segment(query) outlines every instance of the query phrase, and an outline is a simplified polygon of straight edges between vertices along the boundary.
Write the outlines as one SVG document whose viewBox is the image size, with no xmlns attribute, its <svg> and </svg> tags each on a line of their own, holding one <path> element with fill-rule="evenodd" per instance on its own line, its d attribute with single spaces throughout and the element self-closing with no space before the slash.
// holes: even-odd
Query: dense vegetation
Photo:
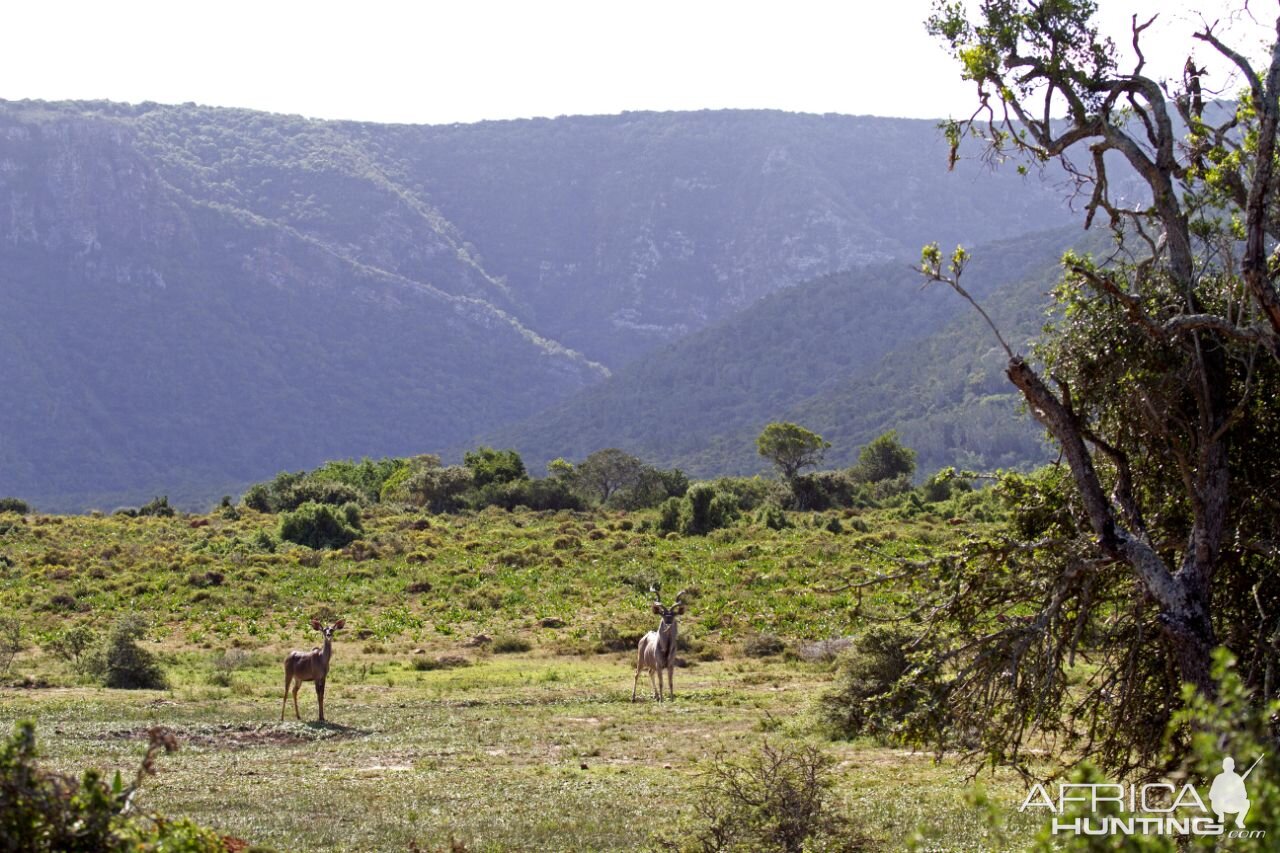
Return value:
<svg viewBox="0 0 1280 853">
<path fill-rule="evenodd" d="M 1001 360 L 979 326 L 951 293 L 921 289 L 919 279 L 904 261 L 835 275 L 776 293 L 728 319 L 614 373 L 612 377 L 559 405 L 492 435 L 495 442 L 520 448 L 531 465 L 560 456 L 573 457 L 610 444 L 698 476 L 759 473 L 770 465 L 756 454 L 755 438 L 767 422 L 784 419 L 808 426 L 832 442 L 826 461 L 839 467 L 853 464 L 859 447 L 894 427 L 919 454 L 924 473 L 950 465 L 982 470 L 1030 466 L 1048 460 L 1038 428 L 1019 414 L 1016 396 L 1004 383 Z M 1078 232 L 1058 231 L 984 247 L 974 262 L 974 285 L 1012 337 L 1034 339 L 1044 322 L 1050 289 L 1062 250 L 1082 239 Z"/>
<path fill-rule="evenodd" d="M 944 142 L 930 122 L 764 113 L 633 114 L 453 127 L 366 126 L 191 106 L 0 103 L 9 169 L 0 202 L 11 211 L 0 237 L 0 356 L 17 396 L 0 412 L 0 489 L 48 510 L 131 506 L 167 493 L 177 507 L 199 506 L 279 469 L 318 466 L 326 458 L 447 451 L 568 397 L 614 368 L 725 317 L 780 288 L 865 262 L 912 256 L 916 243 L 933 235 L 970 241 L 1060 223 L 1064 213 L 1046 188 L 1019 180 L 973 181 L 975 170 L 947 176 Z M 910 313 L 869 311 L 870 299 L 845 290 L 847 342 Z M 657 459 L 622 434 L 587 439 L 534 463 L 614 445 Z M 847 360 L 776 365 L 779 378 L 793 373 L 829 381 Z M 694 418 L 713 398 L 680 391 L 680 415 Z M 751 435 L 781 410 L 742 412 Z M 721 359 L 708 372 L 760 371 Z M 903 192 L 903 183 L 928 181 L 927 195 Z"/>
</svg>

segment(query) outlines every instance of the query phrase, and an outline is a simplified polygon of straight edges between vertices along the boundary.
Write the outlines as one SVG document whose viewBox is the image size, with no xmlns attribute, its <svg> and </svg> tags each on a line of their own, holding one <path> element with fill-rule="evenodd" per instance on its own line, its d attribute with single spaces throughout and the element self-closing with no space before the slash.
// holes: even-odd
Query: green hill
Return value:
<svg viewBox="0 0 1280 853">
<path fill-rule="evenodd" d="M 489 437 L 491 441 L 521 450 L 533 467 L 555 457 L 580 458 L 595 447 L 618 446 L 658 464 L 678 466 L 696 475 L 757 472 L 768 466 L 755 452 L 754 438 L 769 420 L 790 420 L 814 429 L 834 444 L 825 461 L 834 466 L 853 464 L 860 446 L 886 430 L 897 428 L 905 442 L 919 451 L 922 471 L 953 463 L 979 467 L 1023 465 L 1044 458 L 1037 428 L 1018 414 L 1016 395 L 1002 376 L 1004 360 L 988 330 L 961 299 L 940 286 L 922 290 L 920 277 L 905 260 L 829 276 L 773 295 L 728 320 L 627 367 L 562 404 Z M 1079 230 L 1067 228 L 976 248 L 965 282 L 1013 341 L 1033 338 L 1043 324 L 1048 292 L 1062 250 L 1082 240 Z"/>
<path fill-rule="evenodd" d="M 972 242 L 1065 221 L 1065 212 L 1050 185 L 965 164 L 948 174 L 944 144 L 932 122 L 768 112 L 635 113 L 618 116 L 422 127 L 325 122 L 235 110 L 149 104 L 0 102 L 0 361 L 11 379 L 0 419 L 0 494 L 18 494 L 47 509 L 107 508 L 167 493 L 178 505 L 199 506 L 284 468 L 313 467 L 327 458 L 421 452 L 451 447 L 532 415 L 656 350 L 727 319 L 772 292 L 857 264 L 887 261 L 929 239 Z M 743 418 L 796 402 L 838 376 L 820 370 L 803 383 L 751 380 L 748 391 L 782 387 L 747 405 Z M 894 339 L 917 335 L 916 309 L 869 298 L 859 309 Z M 876 358 L 883 347 L 852 347 L 828 335 L 813 363 Z M 727 404 L 713 386 L 710 398 L 684 396 L 680 416 L 696 419 Z M 747 367 L 717 360 L 729 383 Z M 698 450 L 682 436 L 680 453 Z"/>
</svg>

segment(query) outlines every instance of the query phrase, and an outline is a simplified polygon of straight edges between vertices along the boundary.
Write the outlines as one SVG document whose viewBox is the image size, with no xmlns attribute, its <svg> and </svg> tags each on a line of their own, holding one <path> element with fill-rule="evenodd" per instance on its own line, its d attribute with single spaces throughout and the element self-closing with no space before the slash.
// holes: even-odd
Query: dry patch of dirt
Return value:
<svg viewBox="0 0 1280 853">
<path fill-rule="evenodd" d="M 334 740 L 343 740 L 368 735 L 366 731 L 333 724 L 228 724 L 170 728 L 182 745 L 215 749 L 242 749 L 263 746 L 288 746 Z M 108 739 L 148 740 L 148 729 L 140 727 L 110 731 L 103 736 Z"/>
</svg>

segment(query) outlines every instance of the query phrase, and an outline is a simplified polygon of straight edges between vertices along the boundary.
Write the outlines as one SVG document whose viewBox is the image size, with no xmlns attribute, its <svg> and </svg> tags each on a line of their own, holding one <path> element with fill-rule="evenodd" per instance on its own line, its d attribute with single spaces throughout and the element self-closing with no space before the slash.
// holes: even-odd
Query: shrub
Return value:
<svg viewBox="0 0 1280 853">
<path fill-rule="evenodd" d="M 720 492 L 713 486 L 708 484 L 699 484 L 690 488 L 685 497 L 687 505 L 682 524 L 682 532 L 691 535 L 703 535 L 714 530 L 729 526 L 738 516 L 737 502 L 731 495 Z"/>
<path fill-rule="evenodd" d="M 777 655 L 785 651 L 786 646 L 782 639 L 772 634 L 765 633 L 752 636 L 744 643 L 743 651 L 746 656 L 757 658 Z"/>
<path fill-rule="evenodd" d="M 653 840 L 657 849 L 671 851 L 760 851 L 770 853 L 800 853 L 805 850 L 820 850 L 843 853 L 867 849 L 864 841 L 858 838 L 848 821 L 832 811 L 827 802 L 832 784 L 833 760 L 812 746 L 776 746 L 766 741 L 757 754 L 737 764 L 721 754 L 715 757 L 690 801 L 694 815 L 693 823 L 660 832 Z"/>
<path fill-rule="evenodd" d="M 307 503 L 290 512 L 281 515 L 278 532 L 281 540 L 289 541 L 315 549 L 335 549 L 345 546 L 363 535 L 358 508 L 353 502 L 337 509 L 327 504 Z"/>
<path fill-rule="evenodd" d="M 273 503 L 277 511 L 294 510 L 306 503 L 313 503 L 340 506 L 350 503 L 358 504 L 364 500 L 364 494 L 357 487 L 341 481 L 308 478 L 296 482 L 281 494 Z"/>
<path fill-rule="evenodd" d="M 76 625 L 65 629 L 59 634 L 47 643 L 46 648 L 50 653 L 72 665 L 76 670 L 83 670 L 88 655 L 99 639 L 93 629 L 86 625 Z"/>
<path fill-rule="evenodd" d="M 892 430 L 878 437 L 863 447 L 859 454 L 858 462 L 851 470 L 851 474 L 857 482 L 874 483 L 905 476 L 908 481 L 915 472 L 916 462 L 916 452 L 902 445 L 898 438 L 896 431 Z"/>
<path fill-rule="evenodd" d="M 102 646 L 95 650 L 86 662 L 86 669 L 107 688 L 124 689 L 164 689 L 167 685 L 167 680 L 163 671 L 153 654 L 138 645 L 138 641 L 145 636 L 148 626 L 144 618 L 135 614 L 121 617 L 112 627 Z"/>
<path fill-rule="evenodd" d="M 673 497 L 668 499 L 660 505 L 657 523 L 657 527 L 661 532 L 668 533 L 677 532 L 681 526 L 682 509 L 686 502 L 678 498 Z"/>
<path fill-rule="evenodd" d="M 0 675 L 7 674 L 17 653 L 21 651 L 24 646 L 24 632 L 22 622 L 15 617 L 0 616 Z"/>
<path fill-rule="evenodd" d="M 238 671 L 246 668 L 252 663 L 249 653 L 243 649 L 237 649 L 233 648 L 222 653 L 215 657 L 212 663 L 212 670 L 208 679 L 209 683 L 217 686 L 228 687 L 232 684 L 234 674 Z"/>
<path fill-rule="evenodd" d="M 750 512 L 768 503 L 780 505 L 786 498 L 789 493 L 786 485 L 777 481 L 756 476 L 751 478 L 741 477 L 724 477 L 712 481 L 712 485 L 721 493 L 731 495 L 740 511 Z"/>
<path fill-rule="evenodd" d="M 931 694 L 940 695 L 932 668 L 915 660 L 907 648 L 917 640 L 905 631 L 891 626 L 875 626 L 855 639 L 843 656 L 837 686 L 821 698 L 822 717 L 837 737 L 869 735 L 885 740 L 896 734 L 911 715 L 931 712 L 938 706 L 929 699 Z"/>
<path fill-rule="evenodd" d="M 471 471 L 474 484 L 482 488 L 490 484 L 502 484 L 527 479 L 527 473 L 524 463 L 516 450 L 498 450 L 483 446 L 464 454 L 464 465 Z"/>
<path fill-rule="evenodd" d="M 773 530 L 782 530 L 792 526 L 784 510 L 776 505 L 770 504 L 760 508 L 755 517 L 755 522 Z"/>
<path fill-rule="evenodd" d="M 430 671 L 443 670 L 470 666 L 471 662 L 468 658 L 458 655 L 441 655 L 435 658 L 425 657 L 417 657 L 413 659 L 412 668 L 416 671 Z"/>
<path fill-rule="evenodd" d="M 221 853 L 227 848 L 217 833 L 185 819 L 170 820 L 157 816 L 124 816 L 123 812 L 146 776 L 155 774 L 155 755 L 162 750 L 172 752 L 178 748 L 174 736 L 160 729 L 150 730 L 150 743 L 133 783 L 125 787 L 118 774 L 110 785 L 97 770 L 87 770 L 80 779 L 38 767 L 34 722 L 20 720 L 10 738 L 0 746 L 0 839 L 5 849 L 17 853 L 43 853 L 47 851 L 121 851 L 162 850 L 168 853 Z"/>
<path fill-rule="evenodd" d="M 463 495 L 472 486 L 473 478 L 471 471 L 464 466 L 424 466 L 416 469 L 406 480 L 403 487 L 409 501 L 436 514 L 454 512 L 463 507 Z"/>
<path fill-rule="evenodd" d="M 798 476 L 790 481 L 793 509 L 805 511 L 821 511 L 835 507 L 848 507 L 854 505 L 859 486 L 843 471 L 822 471 L 811 474 Z"/>
<path fill-rule="evenodd" d="M 529 651 L 532 647 L 531 643 L 523 638 L 513 635 L 499 635 L 494 640 L 492 644 L 492 651 L 495 653 L 517 653 Z"/>
<path fill-rule="evenodd" d="M 167 496 L 163 496 L 155 497 L 149 502 L 139 507 L 136 514 L 140 516 L 163 517 L 171 517 L 175 515 L 175 510 L 170 506 Z"/>
<path fill-rule="evenodd" d="M 25 515 L 29 513 L 30 509 L 27 503 L 15 497 L 4 497 L 0 499 L 0 513 L 15 513 L 21 515 Z"/>
</svg>

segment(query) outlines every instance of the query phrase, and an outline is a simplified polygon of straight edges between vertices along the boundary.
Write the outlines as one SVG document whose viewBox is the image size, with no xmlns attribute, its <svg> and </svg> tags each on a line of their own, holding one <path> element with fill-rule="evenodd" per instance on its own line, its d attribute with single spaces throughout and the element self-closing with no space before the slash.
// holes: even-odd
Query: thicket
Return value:
<svg viewBox="0 0 1280 853">
<path fill-rule="evenodd" d="M 217 833 L 185 819 L 170 819 L 155 815 L 130 814 L 132 801 L 146 776 L 155 774 L 155 760 L 159 753 L 177 750 L 177 742 L 171 733 L 155 728 L 149 732 L 150 743 L 133 782 L 126 786 L 118 773 L 109 784 L 97 770 L 87 770 L 79 779 L 39 767 L 34 722 L 19 721 L 13 733 L 0 748 L 0 848 L 11 853 L 63 853 L 68 850 L 89 853 L 129 853 L 160 850 L 166 853 L 223 853 L 227 848 Z"/>
<path fill-rule="evenodd" d="M 14 513 L 22 515 L 28 514 L 30 510 L 28 504 L 24 501 L 15 497 L 2 497 L 0 500 L 0 513 Z"/>
<path fill-rule="evenodd" d="M 765 742 L 759 752 L 742 761 L 732 761 L 721 754 L 714 757 L 692 796 L 687 799 L 688 809 L 673 828 L 660 830 L 653 839 L 656 848 L 663 851 L 709 853 L 800 853 L 809 849 L 842 853 L 868 849 L 852 824 L 830 806 L 834 761 L 815 747 L 779 745 Z"/>
<path fill-rule="evenodd" d="M 291 512 L 284 512 L 280 518 L 278 532 L 280 539 L 315 549 L 333 549 L 340 548 L 363 536 L 359 507 L 353 502 L 336 508 L 327 504 L 308 502 Z"/>
<path fill-rule="evenodd" d="M 143 617 L 134 614 L 122 617 L 114 623 L 101 645 L 89 652 L 84 659 L 85 671 L 96 679 L 105 687 L 119 689 L 164 689 L 167 685 L 167 678 L 156 657 L 137 643 L 145 637 L 149 625 Z"/>
</svg>

